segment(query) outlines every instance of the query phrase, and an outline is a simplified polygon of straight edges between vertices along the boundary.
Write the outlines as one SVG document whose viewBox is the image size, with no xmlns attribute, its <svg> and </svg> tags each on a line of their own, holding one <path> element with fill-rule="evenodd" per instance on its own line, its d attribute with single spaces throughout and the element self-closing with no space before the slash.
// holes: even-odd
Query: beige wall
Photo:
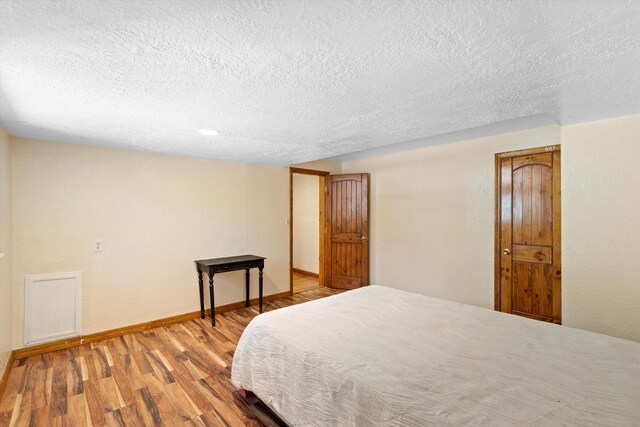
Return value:
<svg viewBox="0 0 640 427">
<path fill-rule="evenodd" d="M 289 290 L 288 225 L 288 168 L 245 164 L 18 139 L 13 139 L 14 271 L 14 348 L 23 345 L 24 275 L 29 274 L 79 270 L 83 272 L 83 333 L 90 333 L 198 310 L 197 279 L 193 262 L 197 259 L 251 253 L 267 257 L 265 272 L 265 295 Z M 216 275 L 216 306 L 244 299 L 244 271 Z M 96 238 L 104 239 L 104 252 L 93 252 L 92 242 Z M 252 297 L 257 295 L 257 275 L 252 273 Z"/>
<path fill-rule="evenodd" d="M 559 128 L 555 126 L 435 146 L 376 157 L 344 162 L 343 172 L 370 172 L 372 179 L 371 204 L 371 272 L 372 282 L 489 308 L 493 305 L 494 153 L 531 147 L 562 143 L 563 298 L 563 319 L 565 325 L 596 331 L 640 342 L 640 276 L 637 259 L 640 252 L 640 115 Z"/>
<path fill-rule="evenodd" d="M 493 308 L 494 176 L 494 153 L 559 143 L 560 131 L 558 125 L 531 130 L 439 145 L 368 158 L 343 162 L 343 172 L 371 172 L 370 213 L 370 277 L 372 283 L 383 285 L 489 308 Z"/>
<path fill-rule="evenodd" d="M 563 285 L 564 321 L 567 325 L 640 341 L 640 115 L 617 118 L 570 126 L 562 127 L 563 255 Z"/>
<path fill-rule="evenodd" d="M 314 170 L 328 172 L 331 174 L 340 174 L 342 171 L 342 163 L 340 162 L 326 159 L 316 161 L 303 163 L 294 165 L 295 167 Z"/>
<path fill-rule="evenodd" d="M 293 267 L 313 273 L 319 273 L 319 177 L 314 175 L 293 174 Z"/>
<path fill-rule="evenodd" d="M 265 274 L 266 294 L 288 291 L 288 230 L 284 220 L 288 214 L 288 169 L 25 140 L 13 138 L 10 151 L 8 137 L 0 132 L 0 244 L 8 255 L 0 263 L 0 362 L 6 360 L 11 335 L 14 349 L 22 346 L 24 274 L 79 270 L 84 272 L 84 333 L 88 333 L 197 310 L 198 300 L 193 259 L 250 252 L 268 256 Z M 555 126 L 441 145 L 346 162 L 319 161 L 296 166 L 339 173 L 371 172 L 371 282 L 491 308 L 493 299 L 494 152 L 562 143 L 563 179 L 563 312 L 564 324 L 640 341 L 640 277 L 635 262 L 640 249 L 640 176 L 637 165 L 640 154 L 640 115 L 559 128 Z M 242 300 L 242 273 L 232 273 L 216 277 L 217 305 Z M 92 240 L 104 238 L 104 253 L 92 252 Z M 13 290 L 7 285 L 13 265 Z M 13 161 L 13 176 L 10 172 L 9 151 Z"/>
<path fill-rule="evenodd" d="M 6 365 L 12 346 L 13 321 L 12 316 L 12 286 L 11 281 L 12 275 L 11 266 L 12 244 L 12 198 L 10 144 L 9 136 L 0 126 L 0 252 L 6 255 L 0 259 L 0 377 Z"/>
</svg>

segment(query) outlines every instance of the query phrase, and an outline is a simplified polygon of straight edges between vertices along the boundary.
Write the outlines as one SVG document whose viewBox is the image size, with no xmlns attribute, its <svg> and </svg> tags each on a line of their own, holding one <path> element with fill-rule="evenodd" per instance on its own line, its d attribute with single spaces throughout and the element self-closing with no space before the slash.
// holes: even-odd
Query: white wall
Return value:
<svg viewBox="0 0 640 427">
<path fill-rule="evenodd" d="M 293 267 L 299 269 L 318 274 L 319 268 L 319 177 L 314 175 L 294 174 L 293 177 Z"/>
<path fill-rule="evenodd" d="M 634 340 L 640 342 L 640 114 L 570 126 L 562 127 L 563 255 L 563 286 L 564 322 L 568 325 Z"/>
<path fill-rule="evenodd" d="M 343 162 L 343 173 L 371 172 L 370 213 L 370 266 L 371 283 L 384 285 L 493 309 L 494 191 L 494 153 L 559 143 L 560 131 L 557 125 L 542 128 L 434 146 Z"/>
<path fill-rule="evenodd" d="M 11 265 L 12 245 L 12 198 L 10 140 L 9 136 L 0 126 L 0 252 L 5 253 L 4 257 L 0 258 L 0 376 L 1 376 L 8 360 L 12 346 L 13 321 L 12 316 L 12 276 Z"/>
<path fill-rule="evenodd" d="M 251 253 L 267 257 L 265 268 L 265 295 L 289 290 L 288 227 L 285 222 L 288 212 L 289 173 L 287 168 L 245 164 L 28 140 L 16 138 L 12 141 L 13 177 L 14 241 L 13 283 L 14 287 L 14 347 L 22 347 L 23 339 L 24 275 L 28 274 L 79 270 L 83 272 L 83 333 L 90 333 L 199 310 L 197 278 L 193 261 L 197 259 Z M 216 306 L 244 300 L 244 271 L 216 275 Z M 92 241 L 97 238 L 104 239 L 104 252 L 92 252 Z M 252 297 L 257 296 L 257 271 L 252 273 Z"/>
</svg>

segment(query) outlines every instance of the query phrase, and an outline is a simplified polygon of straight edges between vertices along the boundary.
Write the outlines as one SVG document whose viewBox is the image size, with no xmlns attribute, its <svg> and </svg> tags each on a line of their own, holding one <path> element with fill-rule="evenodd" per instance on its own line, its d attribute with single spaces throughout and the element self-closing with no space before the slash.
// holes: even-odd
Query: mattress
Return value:
<svg viewBox="0 0 640 427">
<path fill-rule="evenodd" d="M 543 426 L 564 425 L 587 426 L 640 426 L 640 344 L 624 340 L 380 286 L 369 286 L 326 298 L 265 313 L 253 319 L 240 338 L 233 360 L 232 381 L 236 387 L 252 391 L 291 426 L 312 426 L 375 425 L 396 426 L 515 426 Z"/>
</svg>

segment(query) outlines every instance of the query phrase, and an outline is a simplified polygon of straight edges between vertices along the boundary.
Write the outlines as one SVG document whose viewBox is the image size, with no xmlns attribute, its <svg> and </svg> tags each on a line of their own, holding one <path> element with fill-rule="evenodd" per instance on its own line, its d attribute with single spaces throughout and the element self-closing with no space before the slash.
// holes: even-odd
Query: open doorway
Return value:
<svg viewBox="0 0 640 427">
<path fill-rule="evenodd" d="M 324 270 L 324 200 L 325 177 L 330 174 L 328 172 L 296 168 L 290 168 L 290 263 L 291 267 L 290 284 L 292 294 L 318 288 L 323 285 Z"/>
</svg>

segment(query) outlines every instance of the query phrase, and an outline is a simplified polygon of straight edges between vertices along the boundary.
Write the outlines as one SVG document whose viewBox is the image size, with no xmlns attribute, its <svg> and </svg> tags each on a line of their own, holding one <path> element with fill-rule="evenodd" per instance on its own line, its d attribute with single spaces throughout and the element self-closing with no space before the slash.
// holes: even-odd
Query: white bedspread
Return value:
<svg viewBox="0 0 640 427">
<path fill-rule="evenodd" d="M 541 426 L 562 425 L 593 426 L 640 426 L 640 344 L 623 340 L 379 286 L 370 286 L 327 298 L 266 313 L 255 318 L 244 331 L 235 352 L 232 369 L 232 381 L 236 387 L 251 390 L 291 425 L 341 426 L 345 425 L 462 426 L 495 425 Z"/>
</svg>

